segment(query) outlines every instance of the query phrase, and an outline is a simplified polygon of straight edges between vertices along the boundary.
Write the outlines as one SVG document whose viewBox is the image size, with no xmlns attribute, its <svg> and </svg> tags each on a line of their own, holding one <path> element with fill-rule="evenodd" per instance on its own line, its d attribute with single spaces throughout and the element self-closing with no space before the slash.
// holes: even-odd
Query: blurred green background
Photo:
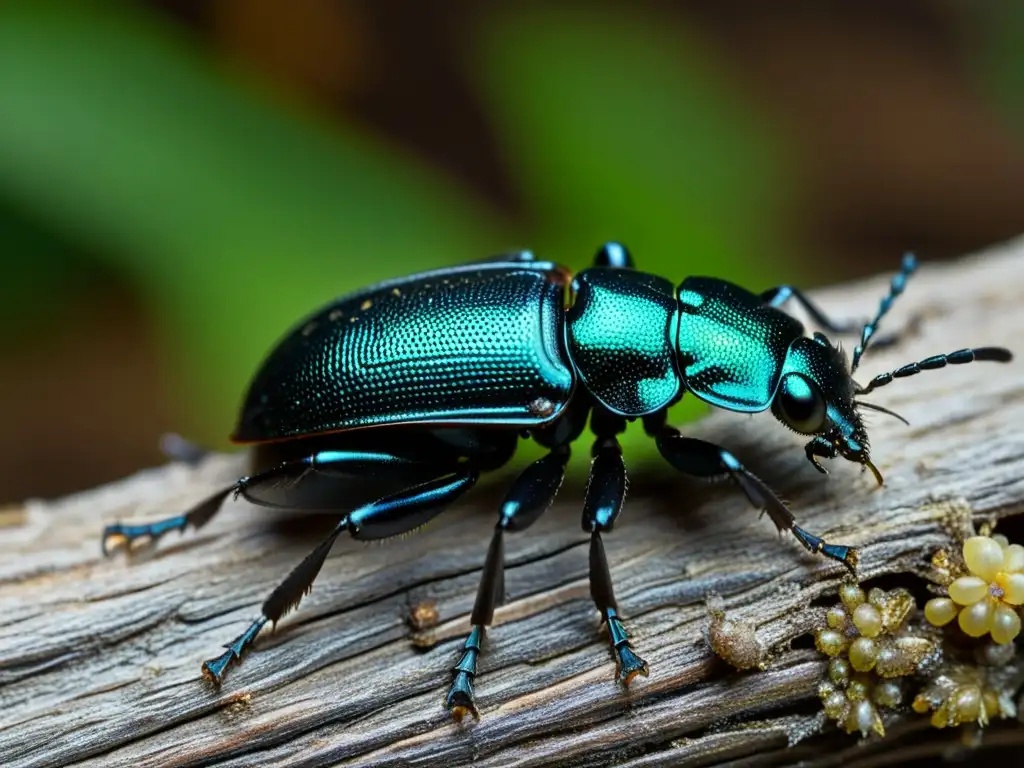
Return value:
<svg viewBox="0 0 1024 768">
<path fill-rule="evenodd" d="M 582 269 L 603 240 L 622 239 L 643 268 L 680 280 L 690 273 L 718 274 L 759 290 L 782 281 L 810 286 L 894 268 L 903 249 L 916 248 L 924 259 L 948 257 L 1024 231 L 1024 5 L 990 2 L 633 2 L 556 3 L 431 0 L 405 4 L 334 0 L 164 0 L 126 3 L 7 2 L 0 6 L 0 397 L 0 502 L 79 489 L 160 461 L 156 438 L 174 430 L 208 446 L 224 447 L 248 378 L 277 337 L 302 315 L 336 295 L 379 279 L 522 247 Z"/>
</svg>

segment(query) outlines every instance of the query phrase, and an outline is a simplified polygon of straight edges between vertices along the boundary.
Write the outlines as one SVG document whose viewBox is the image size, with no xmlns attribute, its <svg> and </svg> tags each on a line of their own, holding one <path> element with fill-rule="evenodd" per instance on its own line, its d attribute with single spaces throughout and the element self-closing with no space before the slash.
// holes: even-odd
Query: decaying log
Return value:
<svg viewBox="0 0 1024 768">
<path fill-rule="evenodd" d="M 464 635 L 502 483 L 486 484 L 421 534 L 379 546 L 340 540 L 309 596 L 215 689 L 200 677 L 200 664 L 246 626 L 271 588 L 317 542 L 329 520 L 268 511 L 235 501 L 200 532 L 169 536 L 147 555 L 102 559 L 98 533 L 107 521 L 157 518 L 181 511 L 240 473 L 239 456 L 213 456 L 196 468 L 170 464 L 58 502 L 27 502 L 0 515 L 0 764 L 15 766 L 463 765 L 662 765 L 860 760 L 901 748 L 900 731 L 920 736 L 925 719 L 908 712 L 886 740 L 867 746 L 823 723 L 815 691 L 825 666 L 806 635 L 843 576 L 842 566 L 809 555 L 754 512 L 730 485 L 706 489 L 656 464 L 632 470 L 631 496 L 614 533 L 605 538 L 620 604 L 651 674 L 622 691 L 587 590 L 587 537 L 578 526 L 583 480 L 568 481 L 556 506 L 529 531 L 506 539 L 508 601 L 498 612 L 477 683 L 481 721 L 453 725 L 441 704 Z M 801 440 L 765 414 L 751 418 L 717 411 L 689 431 L 727 445 L 788 500 L 807 529 L 861 548 L 860 578 L 919 580 L 929 556 L 972 524 L 1024 512 L 1024 306 L 1024 240 L 978 257 L 922 270 L 885 324 L 891 330 L 917 315 L 922 322 L 901 344 L 866 356 L 863 378 L 930 354 L 980 344 L 1015 346 L 1019 358 L 1009 365 L 979 364 L 931 372 L 880 390 L 871 399 L 903 413 L 912 427 L 880 415 L 870 421 L 873 455 L 887 482 L 882 489 L 848 462 L 835 461 L 824 479 L 804 459 Z M 752 621 L 770 657 L 765 669 L 737 673 L 712 654 L 704 639 L 707 594 L 720 595 L 730 616 Z M 887 282 L 880 278 L 815 294 L 837 316 L 863 317 L 874 310 Z M 414 638 L 409 612 L 433 600 L 439 623 Z M 956 734 L 933 732 L 913 749 L 938 750 Z M 1020 732 L 993 729 L 993 743 L 1020 742 Z"/>
</svg>

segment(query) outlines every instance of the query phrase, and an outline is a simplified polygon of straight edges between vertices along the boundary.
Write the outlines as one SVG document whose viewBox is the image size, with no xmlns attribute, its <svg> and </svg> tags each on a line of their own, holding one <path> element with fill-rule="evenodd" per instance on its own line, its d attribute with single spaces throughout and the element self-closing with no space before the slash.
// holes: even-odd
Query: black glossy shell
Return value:
<svg viewBox="0 0 1024 768">
<path fill-rule="evenodd" d="M 237 442 L 258 442 L 381 425 L 418 423 L 535 426 L 555 418 L 569 400 L 575 379 L 564 354 L 562 328 L 567 271 L 548 262 L 519 263 L 497 262 L 444 269 L 385 282 L 339 299 L 308 318 L 283 339 L 266 360 L 250 386 L 233 439 Z"/>
<path fill-rule="evenodd" d="M 675 366 L 674 338 L 677 309 L 674 286 L 664 278 L 632 270 L 597 267 L 585 270 L 577 275 L 574 285 L 576 296 L 567 318 L 567 338 L 569 351 L 581 381 L 595 398 L 613 412 L 630 417 L 645 415 L 665 407 L 675 399 L 681 388 L 680 378 Z"/>
<path fill-rule="evenodd" d="M 680 309 L 677 343 L 680 364 L 686 387 L 698 397 L 718 407 L 744 412 L 758 412 L 769 407 L 777 390 L 789 348 L 803 333 L 803 326 L 798 320 L 768 305 L 758 296 L 736 285 L 714 278 L 689 277 L 680 285 L 678 293 Z"/>
</svg>

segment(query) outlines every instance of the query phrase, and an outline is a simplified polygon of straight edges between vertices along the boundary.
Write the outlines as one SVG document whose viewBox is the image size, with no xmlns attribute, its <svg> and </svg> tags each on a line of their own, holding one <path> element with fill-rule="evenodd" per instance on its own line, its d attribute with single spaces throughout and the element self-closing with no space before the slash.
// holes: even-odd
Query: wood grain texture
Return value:
<svg viewBox="0 0 1024 768">
<path fill-rule="evenodd" d="M 619 602 L 651 674 L 625 691 L 615 684 L 613 662 L 587 591 L 587 536 L 580 531 L 581 482 L 568 482 L 554 508 L 527 532 L 507 537 L 507 600 L 488 639 L 476 688 L 481 721 L 452 724 L 441 704 L 465 632 L 502 483 L 485 484 L 420 535 L 376 546 L 340 540 L 309 596 L 215 689 L 200 677 L 200 665 L 254 618 L 265 595 L 324 533 L 324 519 L 273 513 L 236 501 L 200 532 L 168 536 L 150 553 L 133 559 L 100 557 L 99 534 L 103 523 L 173 515 L 234 478 L 243 466 L 239 456 L 214 456 L 195 469 L 177 465 L 148 470 L 114 484 L 55 502 L 33 502 L 0 515 L 0 760 L 4 766 L 464 765 L 661 765 L 830 761 L 843 754 L 867 755 L 900 746 L 898 737 L 857 753 L 855 738 L 822 727 L 815 691 L 825 665 L 805 640 L 821 609 L 807 606 L 836 589 L 843 567 L 809 555 L 752 511 L 732 486 L 702 487 L 658 465 L 631 468 L 631 495 L 615 532 L 605 538 Z M 930 554 L 972 523 L 1024 512 L 1024 382 L 1020 357 L 1024 328 L 1024 240 L 971 259 L 921 270 L 885 325 L 892 330 L 918 314 L 920 328 L 899 345 L 865 357 L 863 378 L 937 352 L 984 344 L 1017 347 L 1018 359 L 1009 365 L 979 364 L 929 373 L 882 389 L 871 398 L 906 415 L 912 428 L 880 415 L 869 422 L 874 458 L 887 480 L 883 489 L 847 462 L 833 462 L 830 478 L 819 476 L 804 459 L 801 440 L 765 414 L 754 417 L 716 412 L 687 431 L 726 445 L 788 500 L 805 528 L 861 549 L 861 580 L 897 573 L 920 573 Z M 705 597 L 720 594 L 730 615 L 750 620 L 771 657 L 765 670 L 737 673 L 715 657 L 704 642 Z M 861 317 L 873 311 L 887 283 L 884 277 L 816 294 L 834 315 Z M 441 623 L 417 647 L 407 623 L 411 605 L 435 600 Z M 906 715 L 908 732 L 921 732 L 915 715 Z"/>
</svg>

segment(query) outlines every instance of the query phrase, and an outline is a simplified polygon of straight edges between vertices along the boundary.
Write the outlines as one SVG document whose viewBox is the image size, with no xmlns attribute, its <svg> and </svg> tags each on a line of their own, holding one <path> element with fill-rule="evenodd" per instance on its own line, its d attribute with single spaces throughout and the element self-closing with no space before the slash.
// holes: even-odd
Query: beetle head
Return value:
<svg viewBox="0 0 1024 768">
<path fill-rule="evenodd" d="M 859 410 L 866 409 L 885 413 L 906 422 L 901 416 L 880 406 L 854 398 L 868 393 L 895 380 L 931 370 L 978 361 L 1009 362 L 1013 356 L 1007 349 L 1000 347 L 968 348 L 933 356 L 876 376 L 864 387 L 853 381 L 851 366 L 841 349 L 833 346 L 823 334 L 816 333 L 812 339 L 800 337 L 789 348 L 779 385 L 772 403 L 772 411 L 779 420 L 797 432 L 815 436 L 805 447 L 807 458 L 820 472 L 827 473 L 818 459 L 841 456 L 870 470 L 880 486 L 883 480 L 881 474 L 870 460 L 868 439 Z"/>
<path fill-rule="evenodd" d="M 820 472 L 827 472 L 817 459 L 841 456 L 870 470 L 881 485 L 882 477 L 870 460 L 868 438 L 854 397 L 858 388 L 851 377 L 849 360 L 840 348 L 833 346 L 823 334 L 816 333 L 813 338 L 799 338 L 789 348 L 779 385 L 772 403 L 772 412 L 783 424 L 799 433 L 815 436 L 806 446 L 807 457 Z"/>
<path fill-rule="evenodd" d="M 815 436 L 805 447 L 807 458 L 820 472 L 827 472 L 817 459 L 841 456 L 870 470 L 881 486 L 883 477 L 870 460 L 867 436 L 858 409 L 867 409 L 886 413 L 906 422 L 901 416 L 880 406 L 855 399 L 897 379 L 915 375 L 919 372 L 979 361 L 1009 362 L 1013 355 L 1003 347 L 967 348 L 926 358 L 876 376 L 865 386 L 858 385 L 852 377 L 876 333 L 880 322 L 903 291 L 910 276 L 918 267 L 914 254 L 906 253 L 899 272 L 892 280 L 888 294 L 883 298 L 873 319 L 864 325 L 850 364 L 843 352 L 819 332 L 811 339 L 800 337 L 789 348 L 779 385 L 772 403 L 772 411 L 783 423 L 798 432 Z"/>
</svg>

